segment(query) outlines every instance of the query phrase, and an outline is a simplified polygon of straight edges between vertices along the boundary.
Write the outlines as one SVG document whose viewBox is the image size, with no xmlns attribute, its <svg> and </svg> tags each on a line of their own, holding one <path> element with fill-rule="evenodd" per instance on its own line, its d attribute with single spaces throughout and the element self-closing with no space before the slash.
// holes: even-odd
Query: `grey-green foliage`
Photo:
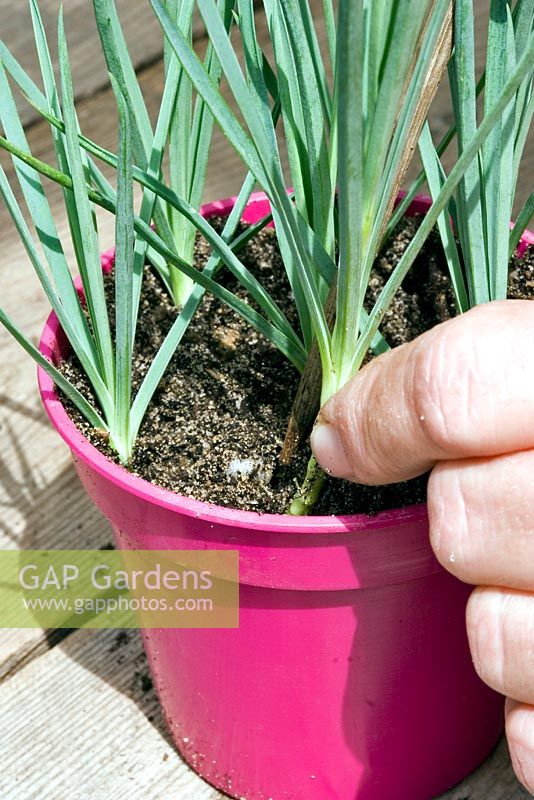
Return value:
<svg viewBox="0 0 534 800">
<path fill-rule="evenodd" d="M 132 121 L 133 151 L 136 164 L 156 178 L 160 177 L 165 153 L 168 159 L 170 182 L 174 190 L 198 211 L 202 199 L 213 128 L 213 119 L 201 97 L 195 97 L 191 84 L 172 50 L 165 46 L 165 86 L 154 132 L 138 80 L 127 48 L 114 0 L 93 0 L 95 17 L 109 73 L 113 76 L 127 102 Z M 146 189 L 140 211 L 140 217 L 149 223 L 152 217 L 164 242 L 188 263 L 192 265 L 196 232 L 193 224 Z M 148 248 L 148 254 L 166 284 L 177 305 L 183 306 L 192 290 L 193 281 Z M 168 0 L 166 6 L 168 14 L 188 42 L 192 44 L 195 0 Z M 220 81 L 221 69 L 212 47 L 208 46 L 204 61 L 206 72 L 215 85 Z M 218 8 L 225 30 L 231 25 L 234 0 L 221 0 Z M 137 241 L 134 274 L 140 275 L 147 253 L 146 244 Z"/>
<path fill-rule="evenodd" d="M 378 250 L 396 187 L 396 178 L 419 100 L 450 5 L 446 0 L 406 0 L 391 2 L 340 0 L 336 27 L 332 25 L 333 13 L 326 13 L 331 64 L 319 50 L 316 26 L 305 0 L 265 0 L 264 5 L 273 48 L 283 123 L 283 138 L 289 157 L 289 174 L 285 174 L 269 105 L 269 93 L 255 33 L 252 0 L 239 0 L 236 6 L 243 62 L 238 57 L 235 38 L 229 39 L 213 0 L 198 0 L 198 6 L 228 84 L 241 113 L 236 116 L 216 88 L 179 27 L 174 24 L 161 0 L 151 0 L 169 43 L 226 136 L 269 197 L 283 255 L 299 315 L 302 341 L 307 353 L 313 338 L 317 341 L 322 363 L 323 401 L 347 381 L 359 366 L 379 326 L 388 302 L 439 215 L 439 207 L 444 208 L 476 152 L 500 118 L 503 108 L 528 72 L 528 61 L 532 52 L 532 36 L 526 36 L 523 54 L 503 81 L 476 134 L 465 143 L 455 171 L 441 188 L 434 207 L 369 316 L 365 314 L 363 304 L 372 264 Z M 332 331 L 325 316 L 324 300 L 334 278 L 337 284 L 337 309 Z M 285 186 L 294 185 L 295 203 L 288 199 Z M 329 66 L 333 72 L 333 81 L 329 81 Z"/>
<path fill-rule="evenodd" d="M 439 227 L 453 283 L 458 309 L 464 311 L 477 304 L 506 298 L 509 260 L 534 212 L 534 193 L 530 194 L 512 230 L 510 224 L 523 151 L 531 125 L 534 110 L 532 40 L 534 24 L 534 0 L 491 0 L 484 83 L 483 115 L 490 113 L 497 103 L 503 88 L 515 71 L 518 63 L 530 54 L 530 65 L 507 105 L 503 109 L 486 141 L 462 179 L 439 221 Z M 454 51 L 449 67 L 450 87 L 460 156 L 469 145 L 478 131 L 475 67 L 475 47 L 472 0 L 457 0 L 455 21 L 457 33 Z M 419 146 L 432 196 L 437 197 L 446 178 L 427 123 L 422 134 Z"/>
<path fill-rule="evenodd" d="M 207 264 L 200 286 L 191 277 L 197 273 L 172 236 L 166 236 L 172 225 L 164 220 L 157 235 L 149 226 L 153 217 L 168 220 L 177 214 L 196 232 L 191 216 L 197 218 L 207 159 L 212 122 L 200 99 L 194 105 L 194 136 L 200 166 L 198 184 L 189 195 L 194 200 L 175 207 L 156 195 L 149 183 L 161 176 L 162 153 L 169 136 L 173 109 L 178 109 L 177 85 L 189 82 L 175 59 L 171 60 L 156 130 L 152 131 L 112 4 L 94 2 L 99 24 L 103 25 L 104 8 L 112 11 L 110 27 L 102 37 L 118 108 L 120 127 L 118 155 L 107 154 L 107 160 L 117 171 L 117 190 L 105 178 L 81 135 L 75 109 L 71 71 L 62 14 L 58 18 L 59 84 L 55 77 L 53 64 L 37 0 L 29 0 L 43 89 L 35 84 L 4 43 L 0 41 L 0 119 L 4 134 L 1 145 L 11 152 L 23 199 L 19 204 L 4 171 L 0 166 L 0 192 L 40 283 L 91 383 L 95 400 L 86 399 L 34 347 L 2 308 L 0 320 L 32 357 L 49 372 L 58 386 L 66 393 L 92 425 L 107 432 L 122 461 L 128 462 L 145 410 L 206 288 L 212 289 L 255 323 L 257 314 L 213 281 L 222 262 L 215 253 Z M 170 288 L 178 286 L 176 275 L 187 281 L 186 303 L 136 395 L 133 399 L 131 368 L 144 262 L 148 254 Z M 32 157 L 8 78 L 19 87 L 30 103 L 50 122 L 57 166 L 46 165 Z M 101 266 L 95 203 L 116 215 L 115 306 L 115 332 L 111 331 Z M 85 309 L 76 290 L 55 221 L 41 178 L 42 174 L 60 183 L 75 256 L 86 303 Z M 226 243 L 225 258 L 237 260 L 232 253 L 269 220 L 270 216 L 236 239 L 234 235 L 240 216 L 254 186 L 249 176 L 219 241 Z M 133 174 L 137 161 L 142 163 L 146 178 L 138 215 L 133 212 Z M 106 154 L 94 145 L 92 154 L 105 161 Z M 32 220 L 34 233 L 25 221 L 24 204 Z M 208 71 L 213 70 L 213 51 L 206 58 Z M 273 328 L 272 339 L 281 339 L 283 334 Z M 263 291 L 250 280 L 252 294 Z M 184 13 L 191 14 L 191 4 L 184 5 Z"/>
<path fill-rule="evenodd" d="M 61 97 L 55 85 L 36 0 L 31 0 L 45 89 L 44 94 L 0 43 L 0 116 L 5 133 L 0 145 L 13 154 L 20 182 L 45 255 L 38 253 L 4 175 L 0 187 L 38 276 L 92 384 L 99 408 L 92 407 L 69 386 L 70 395 L 91 423 L 105 428 L 124 462 L 129 459 L 145 410 L 206 289 L 214 293 L 277 346 L 298 370 L 303 370 L 313 342 L 317 342 L 322 368 L 322 397 L 324 401 L 356 372 L 370 345 L 385 349 L 378 330 L 389 303 L 437 220 L 442 217 L 481 149 L 491 147 L 496 127 L 532 70 L 534 39 L 530 29 L 514 65 L 495 89 L 479 126 L 463 139 L 460 155 L 448 178 L 442 178 L 430 210 L 369 314 L 363 305 L 372 265 L 388 222 L 413 121 L 450 8 L 448 0 L 339 0 L 337 20 L 329 0 L 323 2 L 329 52 L 320 51 L 316 25 L 305 0 L 263 0 L 275 60 L 271 65 L 257 42 L 253 0 L 216 3 L 212 0 L 197 0 L 210 43 L 204 60 L 199 59 L 192 45 L 190 27 L 180 16 L 191 10 L 190 4 L 150 0 L 165 33 L 167 78 L 159 119 L 153 132 L 111 2 L 94 0 L 101 36 L 118 103 L 121 131 L 118 157 L 80 134 L 73 103 L 66 45 L 60 23 Z M 146 254 L 172 289 L 177 274 L 196 284 L 170 332 L 134 398 L 131 392 L 130 358 L 133 352 L 143 264 Z M 194 141 L 207 148 L 212 118 L 221 128 L 248 170 L 242 191 L 221 235 L 197 212 L 206 161 L 186 154 L 177 102 L 185 113 L 185 129 L 204 130 Z M 235 228 L 255 182 L 267 193 L 300 323 L 295 330 L 280 307 L 239 258 L 238 250 L 270 217 L 235 239 Z M 116 215 L 119 278 L 116 338 L 110 332 L 98 259 L 95 204 Z M 44 175 L 62 185 L 77 259 L 88 302 L 89 325 L 82 313 L 39 176 Z M 50 124 L 57 155 L 57 166 L 47 165 L 31 155 L 13 101 L 6 72 Z M 204 271 L 195 270 L 180 248 L 193 229 L 202 233 L 214 251 Z M 217 281 L 221 263 L 234 274 L 255 304 L 248 304 Z M 162 151 L 168 140 L 175 155 L 168 186 L 161 176 Z M 118 170 L 118 188 L 115 192 L 97 165 L 98 160 Z M 326 297 L 335 285 L 337 292 L 333 328 L 325 313 Z M 0 319 L 35 358 L 28 342 L 2 311 Z M 135 214 L 132 204 L 132 180 L 143 188 L 141 210 Z M 220 90 L 222 74 L 240 111 L 235 113 Z M 205 122 L 195 123 L 193 96 Z M 289 157 L 289 172 L 283 168 L 283 150 Z M 233 18 L 235 36 L 228 33 Z"/>
<path fill-rule="evenodd" d="M 313 19 L 305 0 L 264 0 L 278 78 L 284 141 L 289 156 L 290 174 L 285 175 L 269 108 L 268 93 L 254 29 L 252 0 L 241 0 L 236 4 L 244 65 L 240 62 L 234 44 L 221 25 L 213 0 L 198 0 L 199 9 L 242 118 L 233 113 L 213 85 L 188 42 L 169 17 L 161 0 L 151 0 L 169 43 L 227 137 L 269 198 L 284 260 L 299 316 L 303 344 L 307 353 L 315 340 L 321 358 L 323 403 L 354 375 L 374 340 L 389 303 L 424 242 L 478 152 L 485 143 L 529 70 L 534 40 L 527 36 L 525 51 L 499 87 L 480 127 L 465 144 L 449 179 L 444 181 L 431 209 L 368 316 L 363 305 L 374 259 L 379 249 L 397 189 L 397 180 L 412 130 L 412 124 L 439 46 L 451 3 L 428 0 L 339 0 L 336 28 L 332 6 L 325 2 L 330 64 L 334 81 L 329 87 L 327 61 L 319 54 Z M 317 492 L 318 472 L 312 458 L 303 490 L 290 512 L 305 513 Z M 325 298 L 333 281 L 337 284 L 334 327 L 325 314 Z M 288 201 L 285 186 L 294 185 L 295 203 Z"/>
</svg>

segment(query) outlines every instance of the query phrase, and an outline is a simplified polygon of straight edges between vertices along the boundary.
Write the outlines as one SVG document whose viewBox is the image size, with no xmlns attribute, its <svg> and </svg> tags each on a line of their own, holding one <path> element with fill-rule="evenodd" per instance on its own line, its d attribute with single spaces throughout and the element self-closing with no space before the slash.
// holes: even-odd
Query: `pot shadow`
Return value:
<svg viewBox="0 0 534 800">
<path fill-rule="evenodd" d="M 0 537 L 4 538 L 4 549 L 108 549 L 114 546 L 111 526 L 87 496 L 70 461 L 50 480 L 46 475 L 46 467 L 34 464 L 19 440 L 11 420 L 21 416 L 28 424 L 49 425 L 45 414 L 0 395 L 0 402 L 11 411 L 10 421 L 4 421 L 0 428 Z M 43 629 L 38 643 L 33 639 L 8 656 L 2 667 L 2 675 L 6 677 L 21 669 L 34 658 L 59 645 L 68 657 L 134 702 L 146 718 L 168 744 L 171 740 L 159 706 L 139 633 L 136 629 L 92 630 L 68 629 Z M 80 641 L 81 637 L 92 637 L 93 647 Z M 95 659 L 94 646 L 99 647 L 100 655 Z"/>
</svg>

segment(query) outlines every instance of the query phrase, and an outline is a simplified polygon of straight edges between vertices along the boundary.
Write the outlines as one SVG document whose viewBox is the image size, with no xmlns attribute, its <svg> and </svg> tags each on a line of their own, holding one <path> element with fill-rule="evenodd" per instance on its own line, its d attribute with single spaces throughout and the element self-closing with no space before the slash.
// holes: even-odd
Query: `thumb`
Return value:
<svg viewBox="0 0 534 800">
<path fill-rule="evenodd" d="M 436 327 L 416 339 L 373 360 L 323 406 L 311 439 L 312 449 L 320 465 L 332 475 L 367 484 L 385 484 L 409 479 L 430 469 L 438 461 L 458 458 L 492 456 L 534 447 L 534 426 L 526 422 L 534 418 L 534 354 L 531 343 L 534 339 L 534 302 L 510 300 L 483 305 Z"/>
</svg>

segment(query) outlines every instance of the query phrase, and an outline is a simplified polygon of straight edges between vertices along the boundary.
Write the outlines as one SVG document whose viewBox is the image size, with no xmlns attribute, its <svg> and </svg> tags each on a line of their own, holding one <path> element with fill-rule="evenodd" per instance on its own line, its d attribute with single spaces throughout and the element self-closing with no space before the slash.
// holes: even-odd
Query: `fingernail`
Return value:
<svg viewBox="0 0 534 800">
<path fill-rule="evenodd" d="M 317 460 L 324 470 L 335 477 L 346 478 L 350 477 L 352 473 L 351 465 L 348 460 L 335 427 L 328 423 L 319 423 L 313 430 L 311 436 L 311 446 L 314 454 Z"/>
<path fill-rule="evenodd" d="M 519 779 L 531 793 L 534 789 L 534 752 L 523 746 L 513 742 L 510 747 L 513 765 Z"/>
</svg>

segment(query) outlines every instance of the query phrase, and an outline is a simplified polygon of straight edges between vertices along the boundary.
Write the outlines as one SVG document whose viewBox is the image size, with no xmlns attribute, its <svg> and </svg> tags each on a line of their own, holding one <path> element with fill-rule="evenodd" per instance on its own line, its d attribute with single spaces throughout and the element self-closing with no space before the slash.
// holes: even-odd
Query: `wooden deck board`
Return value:
<svg viewBox="0 0 534 800">
<path fill-rule="evenodd" d="M 43 657 L 37 658 L 0 687 L 0 797 L 7 800 L 141 800 L 216 800 L 222 796 L 196 776 L 182 761 L 169 741 L 157 699 L 149 681 L 147 664 L 137 631 L 76 631 Z"/>
<path fill-rule="evenodd" d="M 153 691 L 143 692 L 138 678 L 146 669 L 138 634 L 129 634 L 123 649 L 115 648 L 119 632 L 76 632 L 65 638 L 38 630 L 2 631 L 0 643 L 0 798 L 17 798 L 106 800 L 110 798 L 212 800 L 221 796 L 190 773 L 168 743 Z M 89 502 L 77 480 L 66 448 L 50 427 L 38 402 L 34 367 L 5 333 L 0 331 L 0 548 L 51 548 L 100 547 L 110 543 L 110 527 Z M 86 18 L 90 3 L 74 0 L 66 4 L 67 26 L 73 32 L 78 96 L 89 95 L 77 106 L 83 131 L 107 148 L 116 149 L 116 112 L 110 89 L 99 90 L 105 75 L 94 54 L 98 49 L 95 33 Z M 48 309 L 4 208 L 0 206 L 0 300 L 36 343 Z M 503 744 L 481 770 L 443 798 L 449 800 L 517 800 L 528 797 L 514 778 Z M 212 148 L 212 165 L 205 194 L 207 199 L 231 195 L 238 190 L 245 170 L 218 130 Z M 157 31 L 143 1 L 119 2 L 138 63 L 147 63 L 157 52 Z M 9 44 L 15 41 L 23 62 L 27 64 L 29 29 L 21 23 L 22 5 L 0 0 L 3 23 L 2 35 Z M 162 86 L 162 65 L 158 61 L 139 73 L 150 112 L 155 113 Z M 48 160 L 52 154 L 47 126 L 38 122 L 28 130 L 33 153 Z M 446 86 L 442 86 L 432 110 L 432 126 L 437 136 L 450 124 Z M 534 170 L 534 142 L 529 142 L 517 201 L 523 200 L 531 189 Z M 102 212 L 99 217 L 103 249 L 113 244 L 113 219 Z M 59 230 L 67 243 L 66 253 L 72 257 L 64 214 L 59 210 Z M 61 196 L 56 186 L 49 186 L 50 203 L 57 210 Z M 485 3 L 479 0 L 477 22 L 480 29 L 485 23 Z M 56 0 L 43 0 L 46 13 L 57 5 Z M 4 153 L 0 160 L 11 171 Z"/>
<path fill-rule="evenodd" d="M 77 98 L 89 97 L 106 84 L 108 80 L 105 62 L 98 41 L 92 3 L 87 0 L 68 0 L 64 5 L 65 30 L 67 34 Z M 134 65 L 140 67 L 158 58 L 161 51 L 161 29 L 148 2 L 141 0 L 115 0 Z M 26 1 L 0 0 L 0 17 L 2 21 L 2 38 L 8 45 L 14 56 L 23 63 L 34 80 L 39 75 L 38 62 L 33 43 L 33 35 L 29 6 Z M 55 52 L 57 10 L 59 6 L 59 0 L 40 0 L 39 6 L 48 35 L 51 49 Z M 38 118 L 37 112 L 24 101 L 21 105 L 21 112 L 25 124 Z"/>
</svg>

